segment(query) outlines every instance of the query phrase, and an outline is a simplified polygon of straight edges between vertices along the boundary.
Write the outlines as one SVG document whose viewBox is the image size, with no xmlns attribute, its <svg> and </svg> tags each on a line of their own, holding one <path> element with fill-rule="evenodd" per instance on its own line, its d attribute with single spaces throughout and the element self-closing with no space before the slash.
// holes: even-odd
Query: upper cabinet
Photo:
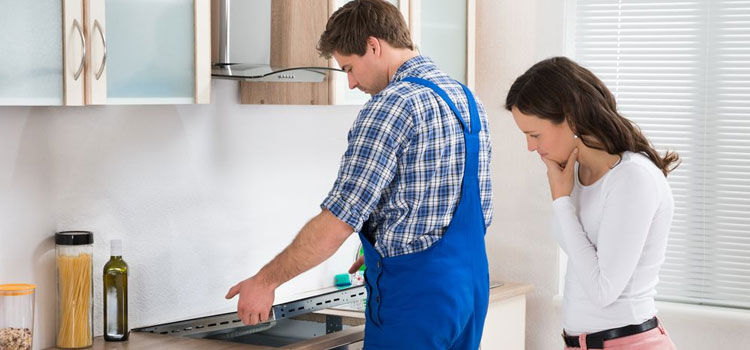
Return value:
<svg viewBox="0 0 750 350">
<path fill-rule="evenodd" d="M 239 7 L 233 3 L 232 16 L 244 22 L 239 26 L 235 26 L 235 20 L 230 21 L 231 37 L 241 36 L 248 39 L 239 44 L 232 44 L 234 48 L 257 50 L 255 60 L 278 67 L 314 67 L 323 66 L 339 68 L 335 60 L 326 60 L 318 56 L 317 43 L 331 14 L 350 0 L 247 0 Z M 473 88 L 474 72 L 474 56 L 475 0 L 387 0 L 399 9 L 411 31 L 413 40 L 420 53 L 433 59 L 439 67 L 456 79 Z M 327 73 L 323 82 L 271 82 L 254 80 L 240 81 L 241 103 L 256 104 L 315 104 L 360 105 L 369 100 L 370 96 L 358 90 L 349 89 L 347 73 L 332 71 Z M 220 55 L 217 44 L 221 31 L 214 26 L 214 62 Z M 218 22 L 219 0 L 214 0 L 214 23 Z M 252 20 L 253 24 L 243 23 Z"/>
<path fill-rule="evenodd" d="M 62 58 L 63 44 L 63 13 L 62 2 L 58 0 L 42 0 L 30 1 L 0 0 L 0 37 L 0 98 L 0 105 L 62 105 L 64 96 L 63 83 L 63 62 Z M 70 33 L 71 39 L 79 46 L 78 53 L 83 52 L 83 25 L 82 16 L 76 19 L 74 33 Z M 69 64 L 73 66 L 73 59 L 81 62 L 81 57 L 71 57 Z M 82 80 L 82 74 L 77 77 Z"/>
<path fill-rule="evenodd" d="M 164 0 L 160 1 L 130 0 L 48 0 L 23 1 L 0 0 L 0 29 L 5 33 L 0 39 L 0 46 L 4 53 L 0 59 L 0 105 L 75 105 L 98 104 L 186 104 L 210 102 L 210 0 Z"/>
<path fill-rule="evenodd" d="M 408 24 L 411 32 L 412 40 L 420 53 L 432 59 L 447 74 L 471 88 L 474 88 L 475 36 L 475 0 L 388 0 L 398 7 Z M 349 89 L 346 73 L 332 73 L 331 84 L 331 104 L 344 105 L 362 104 L 369 100 L 370 96 L 358 90 Z M 350 0 L 335 0 L 331 13 Z M 331 59 L 331 66 L 337 67 L 335 60 Z"/>
<path fill-rule="evenodd" d="M 453 78 L 472 88 L 474 84 L 475 40 L 475 0 L 411 0 L 410 21 L 412 36 L 419 49 L 420 53 L 433 59 L 440 68 Z"/>
<path fill-rule="evenodd" d="M 232 14 L 243 21 L 251 21 L 253 16 L 258 20 L 270 15 L 268 24 L 262 21 L 270 31 L 270 47 L 255 47 L 260 53 L 270 49 L 269 55 L 270 67 L 328 67 L 328 61 L 319 56 L 316 49 L 320 34 L 324 31 L 329 12 L 329 0 L 271 0 L 269 5 L 266 0 L 242 0 L 254 2 L 256 11 L 249 8 Z M 299 104 L 322 105 L 329 104 L 329 80 L 332 73 L 328 73 L 322 82 L 280 82 L 240 81 L 241 103 L 250 104 Z M 262 37 L 269 32 L 252 33 L 246 30 L 242 32 L 236 31 L 232 28 L 234 35 L 248 35 Z M 266 41 L 255 38 L 259 45 L 264 45 Z M 219 55 L 218 50 L 214 50 L 214 56 Z M 237 17 L 243 14 L 247 17 Z M 266 11 L 270 7 L 270 14 Z"/>
</svg>

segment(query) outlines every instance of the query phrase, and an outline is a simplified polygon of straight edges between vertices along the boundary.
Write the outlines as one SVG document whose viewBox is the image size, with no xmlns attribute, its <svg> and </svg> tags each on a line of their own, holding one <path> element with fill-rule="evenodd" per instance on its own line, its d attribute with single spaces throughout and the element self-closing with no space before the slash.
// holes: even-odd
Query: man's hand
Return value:
<svg viewBox="0 0 750 350">
<path fill-rule="evenodd" d="M 298 234 L 289 246 L 261 269 L 256 275 L 241 282 L 231 288 L 225 298 L 230 299 L 239 293 L 238 308 L 238 315 L 245 325 L 252 325 L 268 321 L 274 298 L 274 292 L 277 287 L 303 272 L 319 264 L 332 255 L 352 233 L 353 229 L 347 224 L 340 220 L 328 210 L 322 210 L 320 214 L 309 221 Z"/>
<path fill-rule="evenodd" d="M 230 299 L 239 293 L 239 298 L 237 306 L 238 316 L 245 325 L 254 325 L 260 323 L 267 322 L 269 319 L 271 308 L 273 304 L 274 298 L 275 287 L 270 284 L 264 282 L 256 275 L 241 282 L 231 288 L 225 297 L 226 299 Z"/>
<path fill-rule="evenodd" d="M 350 273 L 348 274 L 352 274 L 359 270 L 359 269 L 364 263 L 364 255 L 362 255 L 356 260 L 350 268 L 348 272 Z"/>
<path fill-rule="evenodd" d="M 560 197 L 568 196 L 572 193 L 574 182 L 574 171 L 578 150 L 576 147 L 571 153 L 567 161 L 564 166 L 562 166 L 553 160 L 542 157 L 542 159 L 547 167 L 547 174 L 553 201 Z"/>
</svg>

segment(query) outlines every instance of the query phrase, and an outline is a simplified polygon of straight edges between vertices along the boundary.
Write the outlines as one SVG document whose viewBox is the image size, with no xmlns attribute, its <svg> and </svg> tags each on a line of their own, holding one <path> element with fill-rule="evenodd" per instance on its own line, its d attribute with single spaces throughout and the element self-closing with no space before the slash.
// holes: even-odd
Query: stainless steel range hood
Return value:
<svg viewBox="0 0 750 350">
<path fill-rule="evenodd" d="M 332 70 L 340 70 L 327 67 L 297 67 L 285 68 L 273 67 L 267 64 L 249 64 L 229 63 L 219 65 L 215 64 L 212 70 L 212 77 L 217 78 L 252 81 L 267 82 L 312 82 L 314 83 L 323 82 L 327 71 Z"/>
<path fill-rule="evenodd" d="M 266 82 L 323 82 L 328 71 L 341 71 L 340 69 L 320 66 L 305 66 L 285 67 L 271 66 L 270 61 L 271 14 L 271 0 L 245 0 L 233 2 L 229 0 L 218 0 L 218 57 L 212 68 L 212 76 L 216 78 Z M 313 46 L 309 50 L 316 50 Z"/>
</svg>

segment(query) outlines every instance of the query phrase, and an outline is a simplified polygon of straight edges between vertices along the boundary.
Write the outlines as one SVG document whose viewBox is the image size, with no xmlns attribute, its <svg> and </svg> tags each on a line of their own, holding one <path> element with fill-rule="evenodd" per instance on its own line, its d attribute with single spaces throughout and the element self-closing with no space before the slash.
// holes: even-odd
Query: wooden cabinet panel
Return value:
<svg viewBox="0 0 750 350">
<path fill-rule="evenodd" d="M 316 48 L 320 34 L 324 31 L 329 13 L 329 0 L 271 0 L 271 44 L 270 63 L 272 67 L 328 66 L 328 61 L 318 56 Z M 329 103 L 328 78 L 320 83 L 241 82 L 241 103 L 262 104 L 311 104 L 320 105 Z"/>
</svg>

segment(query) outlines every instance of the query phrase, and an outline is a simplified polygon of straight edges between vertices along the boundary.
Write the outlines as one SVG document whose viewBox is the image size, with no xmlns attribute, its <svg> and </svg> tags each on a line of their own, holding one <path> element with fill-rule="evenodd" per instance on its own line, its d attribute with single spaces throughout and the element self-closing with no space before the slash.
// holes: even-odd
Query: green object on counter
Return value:
<svg viewBox="0 0 750 350">
<path fill-rule="evenodd" d="M 336 274 L 334 278 L 334 285 L 337 287 L 347 287 L 351 285 L 350 275 L 348 274 Z"/>
<path fill-rule="evenodd" d="M 366 266 L 364 263 L 360 266 L 359 270 L 360 272 L 364 272 L 366 270 Z M 364 255 L 363 247 L 360 245 L 359 253 L 358 258 Z"/>
</svg>

